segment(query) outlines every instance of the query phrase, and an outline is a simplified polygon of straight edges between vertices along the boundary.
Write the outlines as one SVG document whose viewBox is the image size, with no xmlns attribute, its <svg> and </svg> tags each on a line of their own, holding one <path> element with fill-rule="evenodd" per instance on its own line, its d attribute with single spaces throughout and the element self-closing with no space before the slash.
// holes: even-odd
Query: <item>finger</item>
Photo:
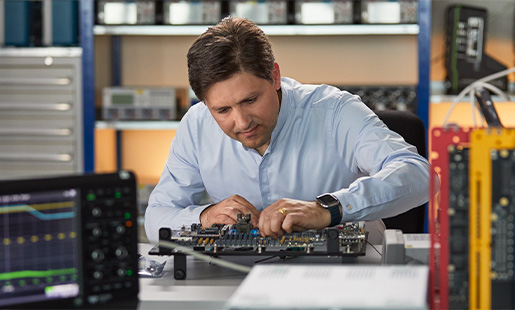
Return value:
<svg viewBox="0 0 515 310">
<path fill-rule="evenodd" d="M 243 197 L 238 195 L 234 195 L 236 196 L 233 196 L 235 202 L 239 203 L 237 204 L 243 207 L 243 209 L 241 209 L 242 213 L 245 214 L 250 213 L 251 215 L 251 217 L 255 217 L 258 218 L 259 216 L 259 212 L 255 207 L 254 205 L 253 205 L 247 200 Z"/>
<path fill-rule="evenodd" d="M 283 220 L 288 216 L 285 216 L 282 214 L 278 212 L 277 211 L 277 215 L 272 217 L 271 221 L 270 222 L 270 231 L 275 235 L 274 237 L 285 234 L 282 228 Z"/>
<path fill-rule="evenodd" d="M 224 214 L 220 214 L 217 218 L 217 223 L 227 225 L 231 225 L 236 223 L 236 220 L 231 217 Z"/>
<path fill-rule="evenodd" d="M 282 229 L 288 233 L 292 233 L 294 231 L 299 231 L 294 229 L 296 227 L 298 223 L 297 224 L 298 219 L 298 215 L 297 215 L 293 213 L 289 213 L 282 222 Z"/>
<path fill-rule="evenodd" d="M 270 225 L 270 220 L 268 220 L 268 217 L 262 217 L 264 216 L 260 217 L 258 226 L 260 231 L 261 236 L 265 237 L 266 235 L 267 237 L 270 231 L 269 227 Z"/>
<path fill-rule="evenodd" d="M 271 212 L 273 213 L 268 212 L 268 214 L 260 217 L 260 231 L 262 236 L 267 236 L 271 237 L 276 238 L 280 235 L 285 234 L 281 227 L 284 216 L 283 214 L 276 211 Z"/>
</svg>

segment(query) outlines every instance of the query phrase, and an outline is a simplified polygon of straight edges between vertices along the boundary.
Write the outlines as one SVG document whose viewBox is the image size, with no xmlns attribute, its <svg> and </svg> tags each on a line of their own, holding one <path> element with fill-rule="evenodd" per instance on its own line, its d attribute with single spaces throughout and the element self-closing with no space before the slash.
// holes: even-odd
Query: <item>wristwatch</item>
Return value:
<svg viewBox="0 0 515 310">
<path fill-rule="evenodd" d="M 327 209 L 330 213 L 331 217 L 331 222 L 329 226 L 334 226 L 340 224 L 340 223 L 342 219 L 342 215 L 340 211 L 340 204 L 339 200 L 332 194 L 330 193 L 326 193 L 316 197 L 316 201 L 323 207 Z"/>
</svg>

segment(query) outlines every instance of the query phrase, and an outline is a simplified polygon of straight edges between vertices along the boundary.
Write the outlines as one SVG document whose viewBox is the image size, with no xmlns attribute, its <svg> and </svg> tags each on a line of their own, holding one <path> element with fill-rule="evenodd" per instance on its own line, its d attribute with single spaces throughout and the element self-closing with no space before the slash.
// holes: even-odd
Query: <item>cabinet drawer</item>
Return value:
<svg viewBox="0 0 515 310">
<path fill-rule="evenodd" d="M 45 154 L 70 154 L 72 157 L 77 151 L 76 141 L 71 139 L 67 140 L 64 139 L 60 140 L 53 138 L 47 138 L 43 137 L 39 139 L 32 137 L 26 137 L 22 139 L 15 137 L 0 137 L 0 153 L 3 154 L 19 153 L 36 154 L 40 153 Z"/>
<path fill-rule="evenodd" d="M 44 128 L 55 128 L 68 127 L 72 128 L 77 126 L 77 121 L 73 115 L 54 115 L 50 113 L 39 113 L 41 114 L 33 113 L 18 114 L 10 113 L 0 113 L 0 127 L 15 127 L 13 128 L 22 127 L 35 128 L 39 127 Z"/>
<path fill-rule="evenodd" d="M 64 163 L 46 162 L 8 161 L 0 161 L 0 179 L 31 178 L 43 176 L 60 175 L 70 174 L 76 172 L 78 168 L 73 163 L 69 162 Z"/>
<path fill-rule="evenodd" d="M 0 91 L 0 113 L 3 114 L 17 115 L 36 114 L 65 115 L 78 114 L 76 103 L 72 95 L 70 94 L 50 94 L 46 93 L 40 94 L 12 93 L 14 92 L 7 93 Z"/>
<path fill-rule="evenodd" d="M 50 68 L 34 66 L 4 67 L 0 65 L 0 92 L 7 91 L 29 91 L 30 93 L 39 92 L 47 92 L 51 91 L 58 92 L 72 92 L 75 86 L 74 81 L 74 69 L 71 67 L 56 68 L 54 67 Z"/>
</svg>

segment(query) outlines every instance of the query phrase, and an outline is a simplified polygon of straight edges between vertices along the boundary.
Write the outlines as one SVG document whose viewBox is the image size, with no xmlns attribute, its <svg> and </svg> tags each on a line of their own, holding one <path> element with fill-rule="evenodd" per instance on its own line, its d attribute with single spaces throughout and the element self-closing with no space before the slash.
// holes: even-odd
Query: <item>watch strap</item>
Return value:
<svg viewBox="0 0 515 310">
<path fill-rule="evenodd" d="M 329 226 L 335 226 L 341 223 L 342 215 L 339 209 L 340 209 L 339 205 L 335 205 L 335 206 L 328 207 L 327 209 L 330 213 L 331 217 L 331 222 Z"/>
</svg>

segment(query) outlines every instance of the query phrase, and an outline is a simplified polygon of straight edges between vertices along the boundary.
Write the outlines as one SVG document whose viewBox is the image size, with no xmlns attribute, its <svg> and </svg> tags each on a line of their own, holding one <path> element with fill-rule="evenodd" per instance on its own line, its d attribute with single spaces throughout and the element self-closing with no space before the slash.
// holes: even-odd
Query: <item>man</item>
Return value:
<svg viewBox="0 0 515 310">
<path fill-rule="evenodd" d="M 206 227 L 216 224 L 235 224 L 238 213 L 251 214 L 252 224 L 258 226 L 262 235 L 276 237 L 288 232 L 322 228 L 344 222 L 379 219 L 396 215 L 428 201 L 429 163 L 417 154 L 416 149 L 386 127 L 368 107 L 356 96 L 327 85 L 304 85 L 292 79 L 282 77 L 267 37 L 255 24 L 245 19 L 227 18 L 210 28 L 194 42 L 188 53 L 189 82 L 197 97 L 203 102 L 191 107 L 182 120 L 172 143 L 170 153 L 160 180 L 150 197 L 145 217 L 146 234 L 152 242 L 158 240 L 158 231 L 162 226 L 177 229 L 184 225 L 201 222 Z M 205 190 L 215 204 L 198 205 Z"/>
</svg>

